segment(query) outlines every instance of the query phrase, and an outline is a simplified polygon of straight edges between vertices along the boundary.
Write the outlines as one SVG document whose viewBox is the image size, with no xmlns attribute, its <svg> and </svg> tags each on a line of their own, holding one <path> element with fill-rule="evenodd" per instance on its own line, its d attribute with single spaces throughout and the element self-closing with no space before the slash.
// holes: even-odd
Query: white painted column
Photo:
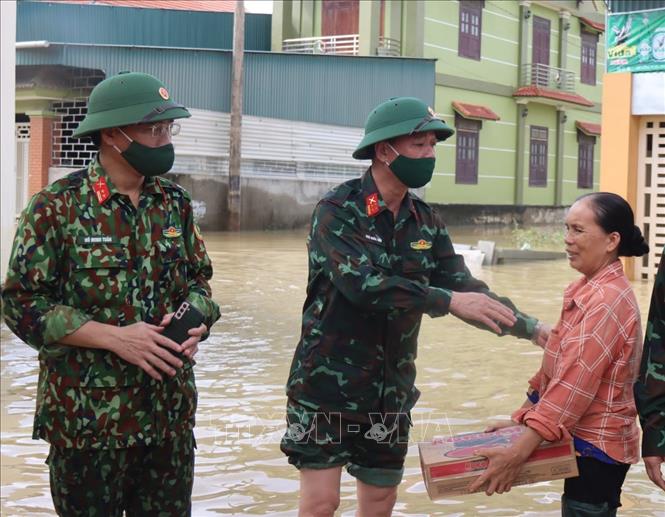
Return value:
<svg viewBox="0 0 665 517">
<path fill-rule="evenodd" d="M 16 190 L 16 150 L 15 127 L 15 68 L 16 58 L 15 53 L 16 31 L 16 0 L 3 1 L 0 4 L 0 75 L 2 79 L 0 83 L 0 111 L 2 115 L 0 119 L 0 154 L 2 158 L 0 162 L 0 242 L 0 274 L 3 282 L 5 277 L 15 230 Z"/>
</svg>

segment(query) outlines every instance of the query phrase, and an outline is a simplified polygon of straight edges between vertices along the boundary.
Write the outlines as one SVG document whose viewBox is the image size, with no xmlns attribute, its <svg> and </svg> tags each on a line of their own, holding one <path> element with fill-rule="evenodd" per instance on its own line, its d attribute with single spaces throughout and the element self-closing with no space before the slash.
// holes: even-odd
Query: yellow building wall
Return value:
<svg viewBox="0 0 665 517">
<path fill-rule="evenodd" d="M 612 73 L 604 74 L 603 81 L 600 181 L 600 191 L 606 191 L 615 193 L 624 197 L 635 211 L 637 207 L 637 179 L 638 127 L 639 117 L 631 116 L 632 82 L 631 73 Z M 630 258 L 624 261 L 624 268 L 630 279 L 634 276 L 634 259 Z"/>
</svg>

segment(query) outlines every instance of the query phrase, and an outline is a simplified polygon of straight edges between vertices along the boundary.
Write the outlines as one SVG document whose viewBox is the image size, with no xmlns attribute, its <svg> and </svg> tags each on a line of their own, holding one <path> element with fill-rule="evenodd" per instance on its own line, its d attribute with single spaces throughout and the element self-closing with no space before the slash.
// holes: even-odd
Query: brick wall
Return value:
<svg viewBox="0 0 665 517">
<path fill-rule="evenodd" d="M 83 168 L 89 162 L 96 153 L 97 149 L 88 138 L 78 139 L 72 138 L 72 133 L 87 114 L 87 99 L 92 90 L 105 76 L 101 70 L 77 69 L 70 79 L 70 88 L 77 98 L 73 99 L 65 99 L 53 103 L 51 109 L 58 114 L 54 123 L 52 158 L 53 167 Z"/>
<path fill-rule="evenodd" d="M 59 115 L 54 124 L 52 157 L 53 155 L 53 166 L 60 167 L 82 168 L 90 161 L 96 152 L 96 148 L 88 138 L 78 139 L 72 138 L 72 134 L 87 113 L 87 101 L 85 97 L 80 99 L 54 102 L 51 109 Z"/>
<path fill-rule="evenodd" d="M 35 115 L 30 115 L 30 136 L 29 161 L 28 194 L 30 196 L 42 190 L 48 183 L 49 168 L 51 164 L 51 150 L 52 144 L 53 122 L 53 118 Z"/>
</svg>

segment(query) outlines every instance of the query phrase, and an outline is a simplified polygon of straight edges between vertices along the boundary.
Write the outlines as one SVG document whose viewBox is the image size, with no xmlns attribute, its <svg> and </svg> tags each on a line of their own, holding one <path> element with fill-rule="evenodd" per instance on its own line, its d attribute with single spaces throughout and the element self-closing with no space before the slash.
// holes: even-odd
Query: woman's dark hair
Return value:
<svg viewBox="0 0 665 517">
<path fill-rule="evenodd" d="M 619 195 L 607 192 L 597 192 L 581 196 L 576 200 L 588 199 L 591 203 L 595 216 L 596 222 L 607 233 L 617 232 L 620 236 L 620 242 L 618 250 L 618 256 L 641 256 L 649 252 L 649 247 L 645 240 L 639 227 L 635 226 L 633 212 L 629 204 Z"/>
</svg>

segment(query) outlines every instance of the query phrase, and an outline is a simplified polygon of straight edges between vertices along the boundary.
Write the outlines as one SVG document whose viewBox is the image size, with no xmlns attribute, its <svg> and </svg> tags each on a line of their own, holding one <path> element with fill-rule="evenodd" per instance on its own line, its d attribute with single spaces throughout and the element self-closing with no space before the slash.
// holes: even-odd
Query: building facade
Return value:
<svg viewBox="0 0 665 517">
<path fill-rule="evenodd" d="M 609 0 L 610 16 L 623 16 L 627 23 L 619 30 L 608 33 L 608 63 L 618 55 L 655 56 L 656 69 L 648 72 L 628 71 L 607 73 L 604 78 L 604 107 L 602 118 L 603 125 L 600 186 L 602 190 L 616 192 L 628 200 L 635 212 L 637 224 L 641 229 L 650 247 L 650 253 L 640 259 L 628 259 L 626 270 L 632 277 L 645 279 L 654 278 L 665 241 L 665 47 L 665 0 Z M 630 26 L 652 27 L 638 45 L 639 37 L 630 42 Z M 656 20 L 655 24 L 644 24 L 645 20 Z"/>
<path fill-rule="evenodd" d="M 191 191 L 199 223 L 204 230 L 226 229 L 229 156 L 233 13 L 139 8 L 102 4 L 22 1 L 18 4 L 16 68 L 16 144 L 19 159 L 16 192 L 18 213 L 31 195 L 51 181 L 88 163 L 96 151 L 91 142 L 71 138 L 72 132 L 86 114 L 88 93 L 100 80 L 124 70 L 143 71 L 161 78 L 169 87 L 172 97 L 189 107 L 193 117 L 181 121 L 182 131 L 174 137 L 176 160 L 170 176 Z M 252 229 L 303 227 L 308 224 L 314 203 L 335 184 L 362 174 L 369 163 L 352 160 L 350 156 L 361 136 L 366 113 L 386 96 L 414 94 L 434 103 L 434 61 L 430 59 L 331 56 L 270 53 L 270 15 L 246 15 L 245 37 L 241 178 L 242 199 L 241 228 Z"/>
<path fill-rule="evenodd" d="M 436 59 L 435 111 L 458 129 L 455 136 L 438 146 L 435 176 L 425 191 L 427 201 L 444 204 L 553 207 L 570 204 L 576 197 L 599 187 L 602 79 L 604 71 L 603 2 L 584 1 L 501 1 L 485 0 L 437 1 L 390 1 L 319 0 L 282 2 L 272 15 L 272 50 L 334 54 L 426 57 Z"/>
</svg>

